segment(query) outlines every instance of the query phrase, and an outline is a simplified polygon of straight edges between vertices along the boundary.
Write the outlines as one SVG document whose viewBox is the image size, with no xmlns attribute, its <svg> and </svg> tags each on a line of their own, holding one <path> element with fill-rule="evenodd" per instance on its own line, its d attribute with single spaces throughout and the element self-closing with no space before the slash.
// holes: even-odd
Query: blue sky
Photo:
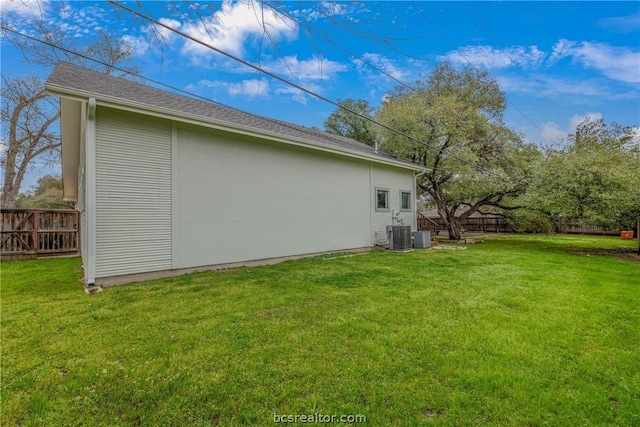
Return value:
<svg viewBox="0 0 640 427">
<path fill-rule="evenodd" d="M 261 5 L 247 0 L 237 2 L 143 2 L 145 13 L 160 21 L 333 100 L 348 98 L 365 99 L 377 107 L 386 93 L 402 82 L 410 84 L 444 60 L 458 66 L 471 66 L 490 71 L 509 99 L 505 117 L 508 126 L 523 133 L 529 141 L 545 146 L 560 142 L 586 115 L 630 126 L 640 126 L 640 4 L 636 2 L 481 2 L 477 1 L 449 2 L 265 2 Z M 152 42 L 153 26 L 101 2 L 39 2 L 37 8 L 32 2 L 0 0 L 4 19 L 9 16 L 27 21 L 34 16 L 43 16 L 80 43 L 89 43 L 99 28 L 131 45 L 142 75 L 243 110 L 299 124 L 320 127 L 335 107 L 190 41 L 164 28 L 155 29 L 166 38 L 162 49 Z M 7 76 L 31 72 L 45 77 L 51 70 L 23 64 L 20 54 L 3 41 L 2 48 L 2 73 Z M 286 10 L 288 16 L 274 13 L 267 4 Z M 137 9 L 135 2 L 123 3 Z"/>
</svg>

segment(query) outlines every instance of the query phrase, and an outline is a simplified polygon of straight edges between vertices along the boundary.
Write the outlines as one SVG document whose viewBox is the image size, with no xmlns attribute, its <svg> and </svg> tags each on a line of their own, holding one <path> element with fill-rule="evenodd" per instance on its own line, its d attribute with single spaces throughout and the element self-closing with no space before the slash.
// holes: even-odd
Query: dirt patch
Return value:
<svg viewBox="0 0 640 427">
<path fill-rule="evenodd" d="M 459 246 L 443 245 L 439 245 L 437 246 L 433 246 L 432 249 L 437 250 L 465 250 L 468 249 L 464 246 Z"/>
<path fill-rule="evenodd" d="M 633 247 L 600 248 L 569 247 L 569 251 L 573 254 L 587 256 L 603 256 L 619 258 L 620 259 L 631 260 L 640 262 L 640 257 L 638 254 L 638 249 Z"/>
</svg>

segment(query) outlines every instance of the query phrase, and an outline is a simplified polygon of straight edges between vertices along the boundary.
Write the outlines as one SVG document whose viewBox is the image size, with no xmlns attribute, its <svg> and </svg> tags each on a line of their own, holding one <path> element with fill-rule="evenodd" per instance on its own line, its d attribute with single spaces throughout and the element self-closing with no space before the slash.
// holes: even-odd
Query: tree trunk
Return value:
<svg viewBox="0 0 640 427">
<path fill-rule="evenodd" d="M 456 218 L 450 218 L 447 225 L 450 240 L 461 240 L 461 226 L 459 220 Z"/>
<path fill-rule="evenodd" d="M 16 159 L 15 149 L 12 145 L 7 151 L 5 165 L 4 181 L 2 191 L 2 207 L 10 209 L 15 208 L 15 206 L 20 186 L 16 188 L 15 183 L 15 176 L 16 176 L 14 167 Z"/>
<path fill-rule="evenodd" d="M 16 206 L 17 195 L 18 191 L 15 190 L 15 187 L 11 187 L 11 189 L 7 190 L 5 185 L 5 189 L 3 189 L 3 192 L 2 207 L 8 209 L 14 209 Z"/>
</svg>

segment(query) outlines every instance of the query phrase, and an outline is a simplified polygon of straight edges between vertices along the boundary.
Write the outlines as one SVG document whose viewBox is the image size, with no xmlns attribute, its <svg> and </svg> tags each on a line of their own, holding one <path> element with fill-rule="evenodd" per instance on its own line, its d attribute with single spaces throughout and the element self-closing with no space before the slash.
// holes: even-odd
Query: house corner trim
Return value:
<svg viewBox="0 0 640 427">
<path fill-rule="evenodd" d="M 96 102 L 95 98 L 89 98 L 88 102 L 86 126 L 85 173 L 86 197 L 87 227 L 87 261 L 85 267 L 85 286 L 90 287 L 95 286 L 96 259 L 96 119 Z"/>
</svg>

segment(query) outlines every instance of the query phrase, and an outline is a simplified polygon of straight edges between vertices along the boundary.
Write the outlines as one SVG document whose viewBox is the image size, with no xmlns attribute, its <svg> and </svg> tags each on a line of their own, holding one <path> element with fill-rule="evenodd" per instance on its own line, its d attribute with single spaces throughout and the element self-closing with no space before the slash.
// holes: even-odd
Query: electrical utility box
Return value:
<svg viewBox="0 0 640 427">
<path fill-rule="evenodd" d="M 416 232 L 413 232 L 413 246 L 416 248 L 425 249 L 431 247 L 431 235 L 430 231 L 420 231 Z"/>
</svg>

